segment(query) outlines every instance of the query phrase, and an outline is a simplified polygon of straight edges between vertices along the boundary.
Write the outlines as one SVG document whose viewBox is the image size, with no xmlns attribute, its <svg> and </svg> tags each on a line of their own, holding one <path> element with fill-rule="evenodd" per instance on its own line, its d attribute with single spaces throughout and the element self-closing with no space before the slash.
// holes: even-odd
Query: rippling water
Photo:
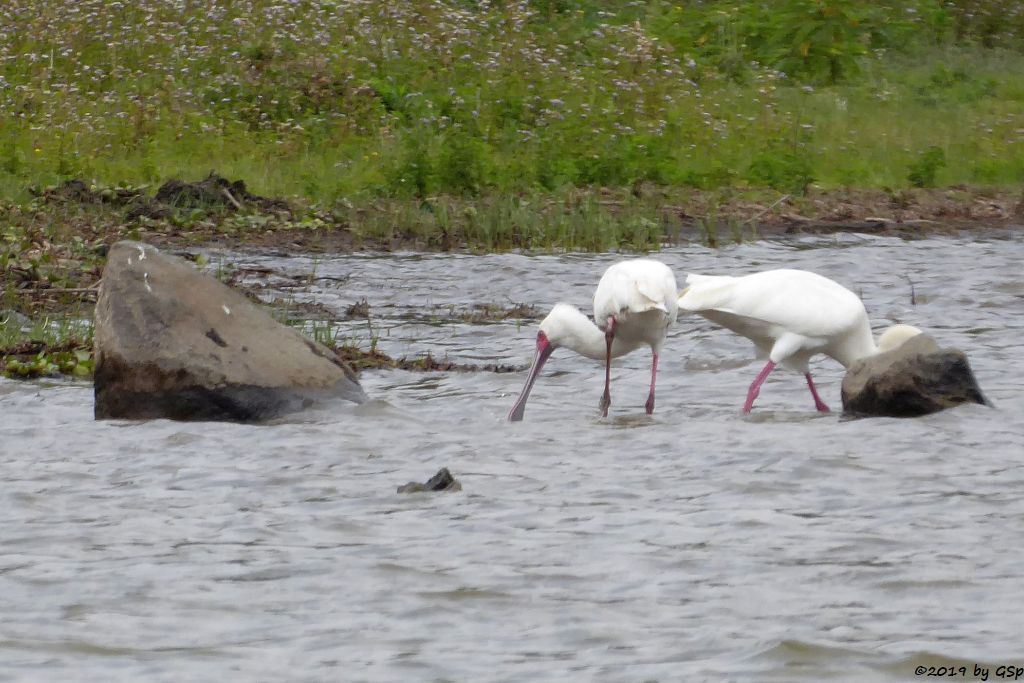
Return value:
<svg viewBox="0 0 1024 683">
<path fill-rule="evenodd" d="M 717 680 L 750 681 L 919 680 L 917 666 L 991 666 L 1024 663 L 1024 399 L 1021 394 L 1024 347 L 1024 240 L 912 240 L 843 236 L 708 250 L 691 246 L 658 255 L 676 270 L 727 273 L 794 265 L 826 273 L 862 294 L 876 328 L 897 320 L 925 328 L 943 343 L 964 348 L 995 410 L 971 405 L 924 418 L 845 421 L 816 413 L 801 377 L 781 370 L 770 377 L 750 417 L 738 412 L 758 365 L 747 343 L 699 318 L 681 317 L 663 354 L 656 415 L 643 414 L 650 354 L 644 350 L 615 361 L 611 417 L 596 417 L 604 375 L 598 363 L 556 351 L 538 383 L 522 424 L 503 420 L 526 374 L 365 372 L 362 380 L 374 402 L 307 414 L 269 426 L 168 422 L 93 422 L 89 384 L 0 382 L 0 680 L 340 680 L 351 681 Z M 213 263 L 273 269 L 277 286 L 303 278 L 302 287 L 264 293 L 321 303 L 337 314 L 365 297 L 372 320 L 345 322 L 338 333 L 396 356 L 426 353 L 460 362 L 529 363 L 536 322 L 455 323 L 473 305 L 569 301 L 589 312 L 593 288 L 612 256 L 422 255 L 290 257 L 212 253 Z M 398 495 L 395 486 L 429 476 L 445 465 L 464 483 L 461 493 Z M 812 367 L 824 399 L 838 409 L 842 368 L 821 358 Z"/>
</svg>

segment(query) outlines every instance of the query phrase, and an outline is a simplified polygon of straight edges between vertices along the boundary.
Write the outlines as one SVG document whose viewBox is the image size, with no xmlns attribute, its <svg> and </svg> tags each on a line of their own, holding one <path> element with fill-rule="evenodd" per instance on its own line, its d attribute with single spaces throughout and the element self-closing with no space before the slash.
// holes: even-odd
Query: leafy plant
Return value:
<svg viewBox="0 0 1024 683">
<path fill-rule="evenodd" d="M 773 64 L 785 72 L 810 82 L 833 84 L 859 73 L 858 59 L 866 55 L 871 42 L 872 24 L 878 21 L 878 13 L 872 10 L 872 4 L 851 0 L 794 0 L 778 5 L 770 38 L 767 42 L 767 50 Z"/>
<path fill-rule="evenodd" d="M 751 162 L 747 169 L 745 176 L 747 180 L 756 185 L 768 186 L 784 192 L 796 194 L 804 194 L 808 185 L 814 181 L 810 164 L 806 157 L 796 155 L 790 152 L 774 151 L 757 155 Z"/>
<path fill-rule="evenodd" d="M 395 163 L 387 172 L 387 186 L 389 193 L 395 196 L 409 196 L 426 197 L 436 186 L 436 174 L 428 143 L 429 135 L 415 130 L 403 137 L 401 151 Z"/>
<path fill-rule="evenodd" d="M 915 162 L 911 163 L 907 178 L 915 188 L 934 187 L 936 182 L 936 176 L 939 170 L 946 165 L 945 153 L 941 147 L 931 146 L 922 153 Z"/>
<path fill-rule="evenodd" d="M 488 148 L 485 142 L 464 132 L 455 132 L 447 138 L 439 155 L 437 165 L 437 175 L 442 186 L 457 193 L 478 194 L 487 182 L 488 172 Z"/>
</svg>

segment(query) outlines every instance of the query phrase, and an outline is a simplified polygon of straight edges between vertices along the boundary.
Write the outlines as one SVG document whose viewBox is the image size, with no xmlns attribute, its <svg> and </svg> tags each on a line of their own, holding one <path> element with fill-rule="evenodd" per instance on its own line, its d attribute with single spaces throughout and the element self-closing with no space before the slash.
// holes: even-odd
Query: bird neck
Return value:
<svg viewBox="0 0 1024 683">
<path fill-rule="evenodd" d="M 841 341 L 830 355 L 847 368 L 860 359 L 874 355 L 878 353 L 878 348 L 872 335 L 870 325 L 865 316 L 865 318 L 852 334 L 843 337 Z"/>
<path fill-rule="evenodd" d="M 858 360 L 894 349 L 912 337 L 920 334 L 921 330 L 912 326 L 899 324 L 889 327 L 876 339 L 872 336 L 869 324 L 865 320 L 864 324 L 858 328 L 857 332 L 846 339 L 840 349 L 832 356 L 846 367 Z"/>
<path fill-rule="evenodd" d="M 566 306 L 562 311 L 560 317 L 561 327 L 560 334 L 553 338 L 549 337 L 555 345 L 570 349 L 581 355 L 597 360 L 604 360 L 607 352 L 607 345 L 605 333 L 594 321 L 575 308 Z M 632 344 L 625 342 L 618 337 L 614 337 L 611 352 L 612 357 L 620 356 L 636 348 L 636 344 Z"/>
</svg>

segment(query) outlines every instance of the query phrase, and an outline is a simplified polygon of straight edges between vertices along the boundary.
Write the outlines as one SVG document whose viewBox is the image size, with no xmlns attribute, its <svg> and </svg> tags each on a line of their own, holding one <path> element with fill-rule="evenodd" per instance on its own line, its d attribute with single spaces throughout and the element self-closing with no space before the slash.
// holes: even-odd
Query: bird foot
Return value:
<svg viewBox="0 0 1024 683">
<path fill-rule="evenodd" d="M 606 394 L 602 396 L 602 397 L 599 403 L 599 409 L 602 417 L 607 417 L 608 411 L 611 404 L 610 395 Z"/>
<path fill-rule="evenodd" d="M 820 402 L 816 402 L 816 408 L 818 412 L 822 412 L 824 413 L 831 412 L 829 407 L 825 403 L 818 401 Z"/>
<path fill-rule="evenodd" d="M 645 404 L 645 408 L 648 415 L 653 414 L 655 405 L 654 395 L 650 395 Z"/>
</svg>

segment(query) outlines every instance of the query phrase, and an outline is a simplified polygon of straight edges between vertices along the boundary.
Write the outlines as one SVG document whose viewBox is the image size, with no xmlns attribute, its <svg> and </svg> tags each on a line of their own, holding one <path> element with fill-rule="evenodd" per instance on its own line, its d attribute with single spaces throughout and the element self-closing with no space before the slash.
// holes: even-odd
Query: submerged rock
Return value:
<svg viewBox="0 0 1024 683">
<path fill-rule="evenodd" d="M 437 473 L 426 482 L 422 484 L 417 482 L 410 482 L 397 488 L 397 493 L 411 493 L 433 491 L 448 491 L 453 492 L 462 490 L 461 483 L 453 477 L 447 468 L 441 468 Z"/>
<path fill-rule="evenodd" d="M 842 382 L 841 395 L 844 412 L 860 416 L 914 417 L 924 415 L 965 403 L 988 404 L 979 387 L 964 353 L 952 348 L 942 349 L 929 335 L 919 334 L 891 350 L 860 360 L 850 366 Z"/>
<path fill-rule="evenodd" d="M 340 398 L 359 403 L 367 399 L 353 372 L 329 350 L 277 321 L 240 293 L 202 273 L 185 260 L 164 254 L 143 243 L 123 241 L 114 245 L 109 253 L 96 308 L 95 333 L 95 418 L 258 421 L 302 409 L 324 400 Z"/>
</svg>

